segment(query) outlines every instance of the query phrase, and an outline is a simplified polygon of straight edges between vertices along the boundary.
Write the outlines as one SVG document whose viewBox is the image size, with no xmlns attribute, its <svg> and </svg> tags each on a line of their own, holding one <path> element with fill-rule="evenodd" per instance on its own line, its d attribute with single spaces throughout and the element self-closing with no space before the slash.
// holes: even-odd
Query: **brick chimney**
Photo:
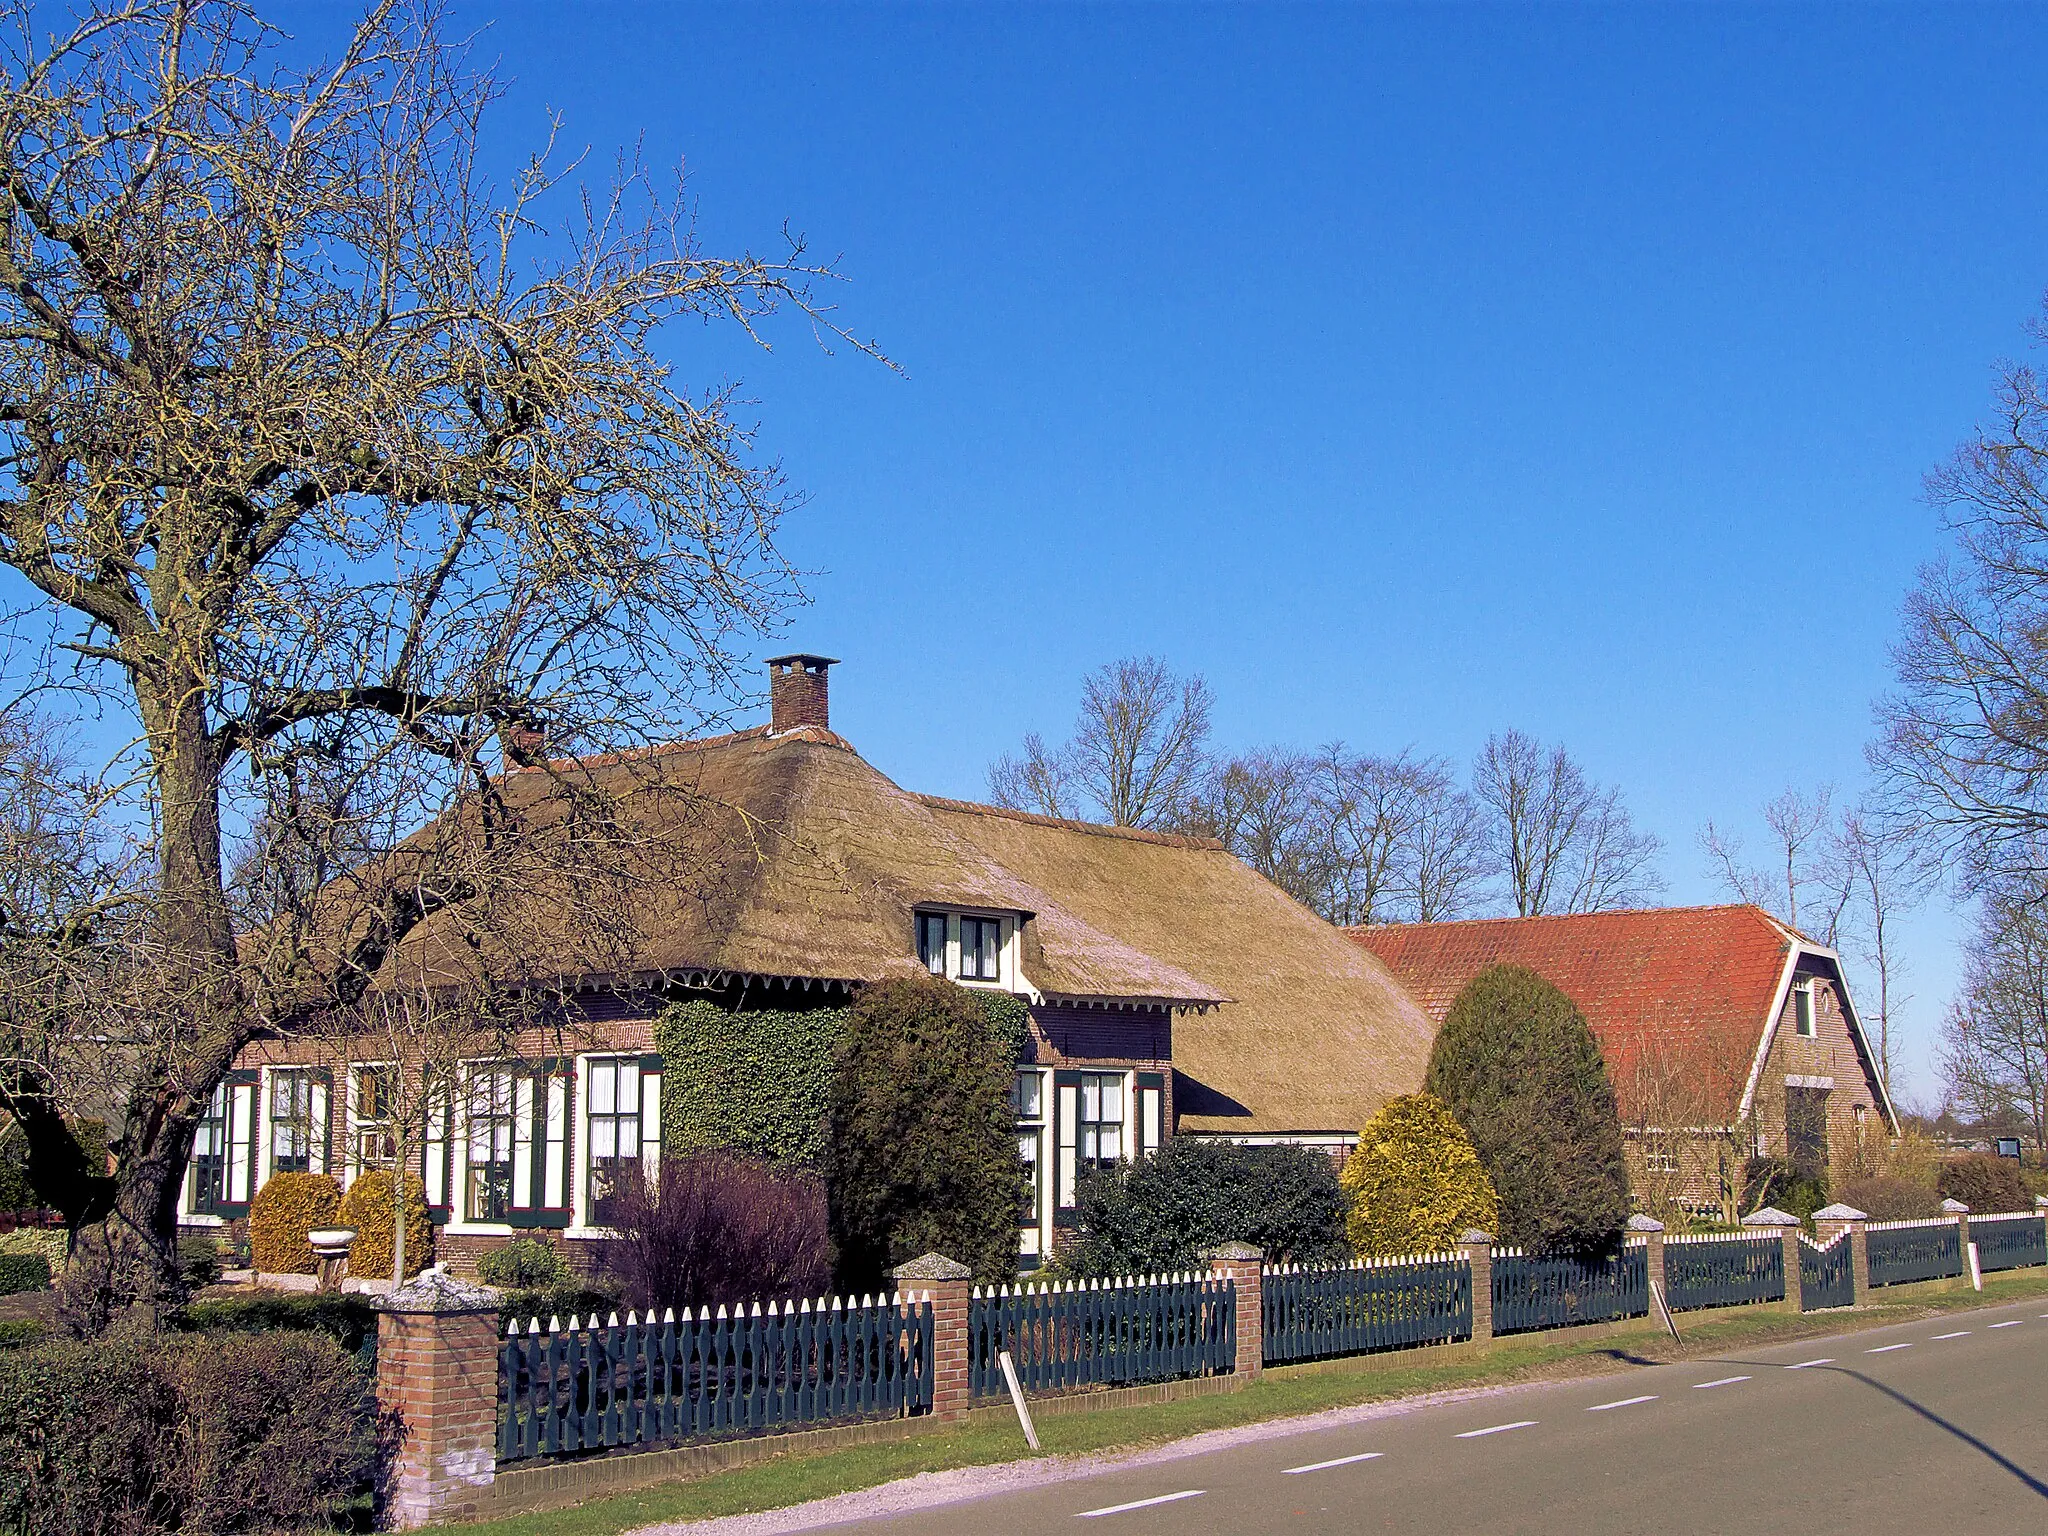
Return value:
<svg viewBox="0 0 2048 1536">
<path fill-rule="evenodd" d="M 829 730 L 828 668 L 836 664 L 836 659 L 810 654 L 793 654 L 768 659 L 771 682 L 771 734 L 779 734 L 807 724 Z"/>
</svg>

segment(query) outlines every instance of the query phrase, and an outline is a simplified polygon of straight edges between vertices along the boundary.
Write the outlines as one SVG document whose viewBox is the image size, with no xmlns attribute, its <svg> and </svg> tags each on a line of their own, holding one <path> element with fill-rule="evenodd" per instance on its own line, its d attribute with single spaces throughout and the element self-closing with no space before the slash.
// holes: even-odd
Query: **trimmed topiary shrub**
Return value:
<svg viewBox="0 0 2048 1536">
<path fill-rule="evenodd" d="M 617 1236 L 605 1245 L 605 1268 L 635 1308 L 661 1309 L 817 1297 L 829 1288 L 833 1268 L 824 1186 L 818 1176 L 717 1150 L 664 1159 L 655 1182 L 631 1181 L 618 1191 L 609 1224 Z"/>
<path fill-rule="evenodd" d="M 1941 1164 L 1936 1177 L 1936 1192 L 1940 1198 L 1957 1200 L 1969 1206 L 1974 1214 L 2009 1212 L 2033 1209 L 2033 1198 L 2026 1188 L 2017 1161 L 1986 1154 L 1973 1154 L 1947 1160 Z"/>
<path fill-rule="evenodd" d="M 195 1292 L 218 1282 L 221 1272 L 219 1244 L 210 1236 L 188 1234 L 179 1238 L 177 1245 L 177 1257 L 180 1272 L 188 1292 Z"/>
<path fill-rule="evenodd" d="M 361 1279 L 389 1279 L 393 1274 L 395 1229 L 393 1203 L 396 1180 L 390 1171 L 377 1170 L 360 1173 L 343 1195 L 338 1209 L 337 1224 L 358 1234 L 351 1246 L 349 1273 Z M 407 1199 L 405 1272 L 408 1277 L 430 1266 L 433 1261 L 434 1229 L 424 1197 L 423 1187 L 417 1175 L 407 1175 L 404 1182 Z"/>
<path fill-rule="evenodd" d="M 479 1278 L 486 1284 L 503 1289 L 540 1289 L 567 1284 L 572 1277 L 566 1261 L 553 1245 L 538 1237 L 528 1236 L 517 1238 L 481 1256 L 477 1264 Z"/>
<path fill-rule="evenodd" d="M 1471 1140 L 1443 1101 L 1421 1092 L 1392 1099 L 1361 1129 L 1359 1144 L 1342 1171 L 1341 1184 L 1349 1200 L 1345 1231 L 1353 1249 L 1361 1258 L 1445 1251 L 1472 1228 L 1492 1234 L 1499 1224 L 1498 1200 Z"/>
<path fill-rule="evenodd" d="M 1865 1213 L 1874 1220 L 1906 1220 L 1930 1218 L 1940 1215 L 1940 1196 L 1928 1186 L 1893 1177 L 1875 1176 L 1845 1182 L 1835 1192 L 1835 1199 Z"/>
<path fill-rule="evenodd" d="M 1260 1248 L 1270 1262 L 1324 1262 L 1345 1256 L 1344 1199 L 1333 1163 L 1326 1155 L 1293 1146 L 1250 1147 L 1192 1137 L 1175 1137 L 1151 1157 L 1087 1174 L 1076 1189 L 1076 1235 L 1060 1257 L 1063 1269 L 1086 1278 L 1155 1273 L 1198 1267 L 1204 1250 L 1226 1241 L 1242 1241 Z"/>
<path fill-rule="evenodd" d="M 257 1192 L 250 1206 L 248 1221 L 253 1267 L 260 1272 L 314 1274 L 318 1267 L 306 1235 L 312 1230 L 336 1226 L 341 1192 L 335 1179 L 322 1173 L 275 1173 Z"/>
<path fill-rule="evenodd" d="M 662 1113 L 664 1150 L 680 1153 L 721 1147 L 766 1160 L 816 1167 L 822 1159 L 837 1045 L 847 1012 L 843 1007 L 793 1011 L 763 1009 L 729 1010 L 701 1000 L 669 1006 L 655 1021 L 655 1044 L 664 1061 Z"/>
<path fill-rule="evenodd" d="M 842 1291 L 871 1291 L 882 1287 L 889 1268 L 933 1250 L 968 1265 L 985 1283 L 1011 1279 L 1016 1275 L 1018 1215 L 1029 1195 L 1029 1183 L 1017 1150 L 1010 1102 L 1015 1058 L 1011 1042 L 999 1036 L 972 992 L 946 982 L 922 977 L 871 984 L 848 1011 L 840 1034 L 826 1145 L 828 1205 Z"/>
<path fill-rule="evenodd" d="M 160 1532 L 270 1532 L 321 1526 L 371 1487 L 377 1462 L 376 1415 L 368 1377 L 330 1340 L 313 1334 L 152 1338 L 118 1334 L 88 1343 L 38 1343 L 0 1353 L 0 1530 L 150 1536 Z"/>
<path fill-rule="evenodd" d="M 0 1295 L 48 1290 L 53 1278 L 51 1267 L 46 1259 L 38 1254 L 0 1254 Z"/>
<path fill-rule="evenodd" d="M 1630 1210 L 1622 1131 L 1614 1092 L 1597 1043 L 1578 1009 L 1558 987 L 1523 967 L 1495 966 L 1477 975 L 1453 1001 L 1433 1050 L 1424 1087 L 1447 1106 L 1470 1137 L 1499 1201 L 1499 1240 L 1541 1253 L 1600 1251 L 1616 1245 Z"/>
</svg>

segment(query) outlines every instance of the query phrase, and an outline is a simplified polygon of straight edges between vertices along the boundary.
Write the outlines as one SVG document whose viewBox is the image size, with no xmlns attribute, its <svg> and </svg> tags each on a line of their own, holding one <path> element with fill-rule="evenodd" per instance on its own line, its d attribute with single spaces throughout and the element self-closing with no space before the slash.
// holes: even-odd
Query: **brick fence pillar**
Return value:
<svg viewBox="0 0 2048 1536">
<path fill-rule="evenodd" d="M 933 1350 L 932 1416 L 939 1421 L 962 1418 L 970 1406 L 972 1390 L 969 1355 L 969 1316 L 971 1293 L 971 1269 L 938 1253 L 928 1253 L 890 1271 L 900 1293 L 928 1294 L 932 1304 Z"/>
<path fill-rule="evenodd" d="M 1870 1287 L 1866 1213 L 1842 1203 L 1835 1203 L 1814 1212 L 1818 1239 L 1825 1244 L 1844 1234 L 1851 1246 L 1852 1290 L 1852 1306 L 1865 1305 Z"/>
<path fill-rule="evenodd" d="M 499 1371 L 496 1292 L 455 1279 L 437 1268 L 426 1270 L 399 1289 L 371 1301 L 379 1314 L 376 1392 L 380 1408 L 396 1420 L 399 1441 L 384 1501 L 385 1523 L 407 1529 L 474 1515 L 479 1492 L 493 1484 L 495 1473 Z"/>
<path fill-rule="evenodd" d="M 1767 1206 L 1742 1219 L 1742 1225 L 1749 1228 L 1772 1228 L 1778 1230 L 1781 1242 L 1785 1290 L 1785 1309 L 1795 1313 L 1803 1310 L 1803 1294 L 1799 1240 L 1800 1224 L 1797 1218 L 1777 1208 Z"/>
<path fill-rule="evenodd" d="M 1493 1240 L 1491 1235 L 1476 1229 L 1467 1229 L 1458 1245 L 1467 1258 L 1470 1272 L 1472 1324 L 1471 1341 L 1477 1345 L 1489 1345 L 1493 1337 L 1492 1305 L 1493 1293 L 1491 1266 Z"/>
<path fill-rule="evenodd" d="M 1626 1224 L 1627 1233 L 1645 1238 L 1646 1270 L 1649 1286 L 1654 1288 L 1654 1297 L 1646 1299 L 1649 1317 L 1654 1321 L 1659 1314 L 1655 1297 L 1662 1297 L 1667 1310 L 1670 1304 L 1665 1269 L 1665 1224 L 1643 1214 L 1631 1215 Z"/>
<path fill-rule="evenodd" d="M 1200 1255 L 1218 1277 L 1230 1279 L 1234 1287 L 1236 1353 L 1234 1366 L 1235 1374 L 1248 1379 L 1263 1373 L 1263 1254 L 1257 1247 L 1233 1240 L 1206 1250 Z"/>
</svg>

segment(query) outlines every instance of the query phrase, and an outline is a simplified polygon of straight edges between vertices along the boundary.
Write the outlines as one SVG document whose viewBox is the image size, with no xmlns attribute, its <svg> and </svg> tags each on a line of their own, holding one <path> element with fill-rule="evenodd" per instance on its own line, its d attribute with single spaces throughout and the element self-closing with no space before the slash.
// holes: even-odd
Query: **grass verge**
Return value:
<svg viewBox="0 0 2048 1536">
<path fill-rule="evenodd" d="M 1045 1456 L 1073 1456 L 1145 1448 L 1209 1430 L 1304 1415 L 1332 1408 L 1463 1388 L 1601 1374 L 1803 1338 L 1867 1329 L 2048 1294 L 2048 1272 L 2028 1271 L 1987 1278 L 1982 1295 L 1967 1291 L 1868 1306 L 1855 1312 L 1681 1314 L 1682 1344 L 1653 1333 L 1545 1344 L 1540 1336 L 1501 1342 L 1487 1355 L 1470 1359 L 1298 1376 L 1267 1376 L 1234 1394 L 1115 1410 L 1044 1417 L 1037 1424 Z M 566 1510 L 456 1526 L 466 1536 L 613 1536 L 638 1526 L 782 1508 L 927 1472 L 1031 1459 L 1016 1425 L 943 1429 L 902 1442 L 786 1457 L 698 1479 L 609 1496 Z"/>
</svg>

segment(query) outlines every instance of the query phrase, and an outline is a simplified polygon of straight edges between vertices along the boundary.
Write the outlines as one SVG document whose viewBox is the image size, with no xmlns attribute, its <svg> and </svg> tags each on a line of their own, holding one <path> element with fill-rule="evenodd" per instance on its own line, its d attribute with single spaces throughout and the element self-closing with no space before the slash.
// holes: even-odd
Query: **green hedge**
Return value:
<svg viewBox="0 0 2048 1536">
<path fill-rule="evenodd" d="M 0 1254 L 0 1296 L 49 1289 L 52 1282 L 51 1266 L 44 1256 L 27 1254 Z"/>
<path fill-rule="evenodd" d="M 845 1009 L 731 1011 L 701 1000 L 669 1006 L 655 1019 L 655 1044 L 664 1061 L 662 1112 L 664 1149 L 680 1152 L 724 1147 L 768 1160 L 815 1167 L 823 1156 L 825 1119 L 831 1098 L 834 1052 L 847 1014 Z"/>
<path fill-rule="evenodd" d="M 217 1298 L 189 1305 L 182 1320 L 185 1329 L 215 1333 L 313 1332 L 328 1335 L 358 1359 L 366 1359 L 377 1334 L 377 1315 L 366 1297 L 358 1293 L 312 1293 L 262 1290 L 252 1295 Z"/>
</svg>

